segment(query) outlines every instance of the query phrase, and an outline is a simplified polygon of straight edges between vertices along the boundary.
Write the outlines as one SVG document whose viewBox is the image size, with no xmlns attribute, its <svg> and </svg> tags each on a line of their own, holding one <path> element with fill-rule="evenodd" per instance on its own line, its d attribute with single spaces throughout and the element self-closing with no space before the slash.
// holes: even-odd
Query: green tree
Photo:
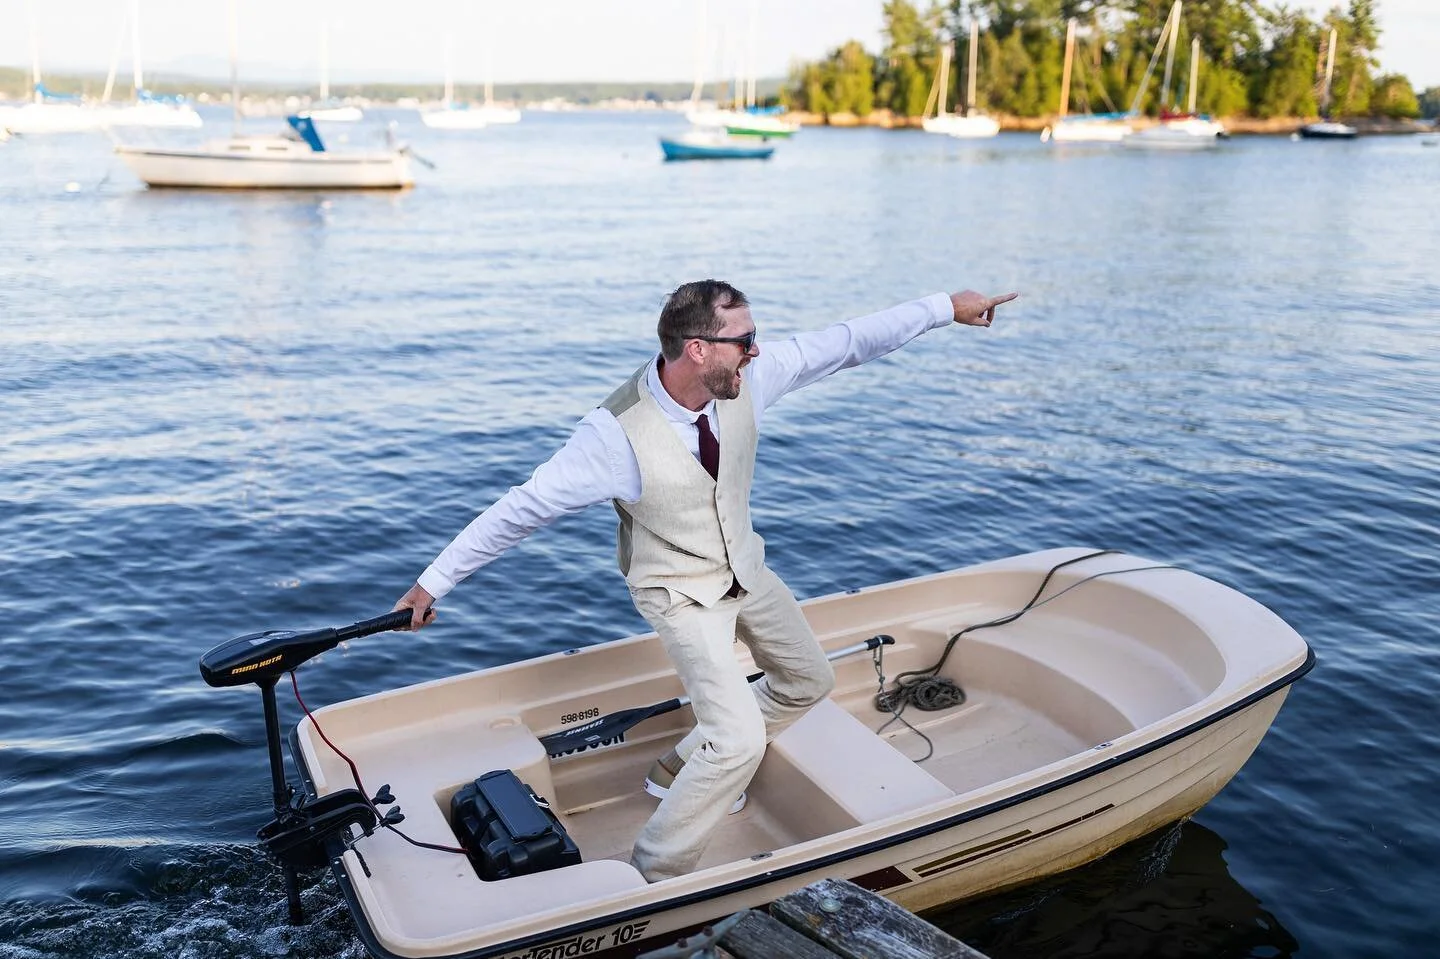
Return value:
<svg viewBox="0 0 1440 959">
<path fill-rule="evenodd" d="M 1374 79 L 1370 101 L 1371 114 L 1393 118 L 1415 118 L 1421 115 L 1420 105 L 1409 79 L 1400 74 L 1387 74 Z"/>
<path fill-rule="evenodd" d="M 832 94 L 836 112 L 851 113 L 862 117 L 870 114 L 874 108 L 874 60 L 859 41 L 851 40 L 838 49 L 832 56 L 834 67 L 834 79 Z"/>
<path fill-rule="evenodd" d="M 858 40 L 851 40 L 835 50 L 822 62 L 805 64 L 792 70 L 789 84 L 782 93 L 782 101 L 789 107 L 828 116 L 838 113 L 853 113 L 860 116 L 867 116 L 874 109 L 873 60 Z"/>
<path fill-rule="evenodd" d="M 1419 105 L 1423 116 L 1431 119 L 1440 117 L 1440 86 L 1427 88 L 1419 95 Z"/>
<path fill-rule="evenodd" d="M 923 114 L 932 80 L 938 64 L 940 18 L 938 9 L 932 5 L 924 15 L 908 0 L 887 0 L 882 7 L 882 33 L 886 41 L 876 71 L 875 102 L 901 116 L 917 117 Z"/>
<path fill-rule="evenodd" d="M 1350 0 L 1348 10 L 1343 14 L 1337 6 L 1326 18 L 1326 26 L 1335 28 L 1339 35 L 1336 60 L 1332 101 L 1335 111 L 1343 115 L 1360 115 L 1369 113 L 1373 70 L 1379 65 L 1374 56 L 1380 32 L 1374 9 L 1374 0 Z"/>
<path fill-rule="evenodd" d="M 1265 11 L 1263 15 L 1269 38 L 1269 47 L 1264 56 L 1262 68 L 1253 75 L 1251 103 L 1255 114 L 1262 117 L 1308 117 L 1317 114 L 1316 80 L 1317 70 L 1321 69 L 1316 41 L 1317 29 L 1303 14 L 1282 6 L 1274 11 Z"/>
</svg>

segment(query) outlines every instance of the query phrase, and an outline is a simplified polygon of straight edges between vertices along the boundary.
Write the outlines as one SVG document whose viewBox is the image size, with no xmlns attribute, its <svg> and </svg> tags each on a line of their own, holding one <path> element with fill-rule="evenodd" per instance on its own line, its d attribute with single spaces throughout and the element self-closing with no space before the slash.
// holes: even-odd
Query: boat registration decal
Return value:
<svg viewBox="0 0 1440 959">
<path fill-rule="evenodd" d="M 626 945 L 643 937 L 652 920 L 646 919 L 625 924 L 595 933 L 580 933 L 567 939 L 535 946 L 522 953 L 511 953 L 517 959 L 570 959 Z"/>
<path fill-rule="evenodd" d="M 917 878 L 930 878 L 998 852 L 1009 850 L 1025 843 L 1050 835 L 1091 818 L 1114 808 L 1114 804 L 1107 804 L 1080 816 L 1037 832 L 1025 829 L 1009 835 L 948 853 L 938 858 L 910 868 Z"/>
</svg>

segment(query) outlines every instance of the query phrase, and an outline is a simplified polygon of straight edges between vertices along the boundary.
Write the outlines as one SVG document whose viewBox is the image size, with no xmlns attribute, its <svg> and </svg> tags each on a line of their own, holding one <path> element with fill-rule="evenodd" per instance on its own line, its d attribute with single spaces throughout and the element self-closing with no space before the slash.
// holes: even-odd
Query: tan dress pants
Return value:
<svg viewBox="0 0 1440 959">
<path fill-rule="evenodd" d="M 685 763 L 669 791 L 636 840 L 631 861 L 650 882 L 690 873 L 696 867 L 709 841 L 757 770 L 767 743 L 832 691 L 834 673 L 790 589 L 766 566 L 754 592 L 743 591 L 708 608 L 666 588 L 631 589 L 636 607 L 658 634 L 692 703 L 697 724 L 675 749 Z M 765 677 L 748 684 L 733 647 L 737 639 L 745 643 Z"/>
</svg>

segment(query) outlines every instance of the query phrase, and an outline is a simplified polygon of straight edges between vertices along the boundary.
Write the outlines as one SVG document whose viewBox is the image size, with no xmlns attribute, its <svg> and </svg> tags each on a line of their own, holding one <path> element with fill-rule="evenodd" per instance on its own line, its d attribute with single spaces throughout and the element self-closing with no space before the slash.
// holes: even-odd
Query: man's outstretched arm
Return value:
<svg viewBox="0 0 1440 959">
<path fill-rule="evenodd" d="M 756 391 L 756 416 L 782 397 L 840 370 L 852 368 L 893 352 L 925 332 L 955 323 L 988 327 L 993 322 L 996 307 L 1017 298 L 1018 292 L 993 297 L 968 290 L 949 294 L 940 293 L 837 324 L 820 331 L 798 334 L 788 339 L 765 343 L 751 369 L 751 382 Z"/>
</svg>

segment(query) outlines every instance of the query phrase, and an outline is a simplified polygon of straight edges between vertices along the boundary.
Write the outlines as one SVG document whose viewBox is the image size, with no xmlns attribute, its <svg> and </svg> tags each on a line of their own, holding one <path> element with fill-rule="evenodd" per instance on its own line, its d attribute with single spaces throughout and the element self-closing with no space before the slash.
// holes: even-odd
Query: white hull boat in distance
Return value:
<svg viewBox="0 0 1440 959">
<path fill-rule="evenodd" d="M 1357 128 L 1337 121 L 1318 121 L 1313 123 L 1306 124 L 1298 130 L 1298 136 L 1303 139 L 1355 139 L 1359 136 Z"/>
<path fill-rule="evenodd" d="M 981 138 L 989 138 L 998 135 L 1001 126 L 995 118 L 981 114 L 968 115 L 950 115 L 931 117 L 922 122 L 923 129 L 927 132 L 944 134 L 960 139 Z"/>
<path fill-rule="evenodd" d="M 799 131 L 799 124 L 783 119 L 777 114 L 751 112 L 747 110 L 692 110 L 687 112 L 686 119 L 694 126 L 700 128 L 720 128 L 732 136 L 741 136 L 775 138 L 789 138 Z"/>
<path fill-rule="evenodd" d="M 358 122 L 364 118 L 363 110 L 359 107 L 351 105 L 318 106 L 307 110 L 303 114 L 313 119 L 329 122 Z"/>
<path fill-rule="evenodd" d="M 1196 151 L 1214 149 L 1219 145 L 1224 130 L 1211 121 L 1198 120 L 1194 121 L 1166 121 L 1151 127 L 1127 134 L 1121 139 L 1121 145 L 1130 149 L 1166 151 Z"/>
<path fill-rule="evenodd" d="M 105 127 L 135 127 L 181 129 L 193 129 L 203 126 L 203 119 L 189 104 L 154 101 L 141 101 L 134 103 L 101 107 L 101 125 Z"/>
<path fill-rule="evenodd" d="M 125 146 L 115 148 L 122 161 L 150 187 L 225 189 L 399 189 L 415 184 L 408 153 L 404 148 L 367 152 L 331 152 L 325 149 L 308 117 L 292 117 L 289 122 L 300 135 L 242 136 L 210 141 L 195 149 Z"/>
<path fill-rule="evenodd" d="M 483 105 L 477 108 L 472 108 L 481 114 L 487 125 L 507 125 L 519 123 L 522 118 L 522 112 L 517 108 L 494 105 Z"/>
<path fill-rule="evenodd" d="M 1123 114 L 1109 115 L 1075 115 L 1062 118 L 1042 130 L 1040 141 L 1057 143 L 1084 142 L 1117 143 L 1134 130 Z"/>
<path fill-rule="evenodd" d="M 422 111 L 420 115 L 422 121 L 427 127 L 444 130 L 472 130 L 485 128 L 488 124 L 488 120 L 483 110 L 460 107 L 442 107 L 437 109 Z"/>
<path fill-rule="evenodd" d="M 544 957 L 634 954 L 744 908 L 760 906 L 824 877 L 846 878 L 916 911 L 1005 888 L 1075 867 L 1199 809 L 1236 774 L 1270 726 L 1291 685 L 1314 665 L 1309 645 L 1271 611 L 1234 590 L 1196 574 L 1123 553 L 1068 547 L 809 600 L 803 609 L 837 671 L 835 691 L 770 744 L 740 813 L 726 818 L 695 873 L 649 884 L 629 862 L 632 844 L 657 803 L 641 788 L 648 769 L 694 722 L 665 651 L 654 633 L 576 649 L 348 701 L 317 710 L 289 738 L 311 809 L 356 792 L 350 768 L 322 736 L 351 758 L 366 784 L 388 783 L 404 813 L 403 831 L 415 841 L 455 847 L 451 799 L 488 772 L 509 770 L 540 797 L 579 850 L 579 863 L 486 881 L 466 856 L 414 846 L 387 829 L 345 825 L 344 843 L 331 837 L 327 853 L 367 949 L 376 957 Z M 881 637 L 885 676 L 932 667 L 964 690 L 963 702 L 936 712 L 903 711 L 925 739 L 875 706 L 876 664 L 853 648 Z M 232 658 L 217 685 L 238 685 L 298 664 L 258 646 L 251 665 Z M 615 712 L 668 699 L 670 706 L 615 734 Z M 556 744 L 557 733 L 589 730 L 588 745 Z"/>
<path fill-rule="evenodd" d="M 40 102 L 11 106 L 0 106 L 0 127 L 5 127 L 12 133 L 25 135 L 87 132 L 99 129 L 103 124 L 103 115 L 101 111 L 87 104 L 60 102 Z"/>
</svg>

